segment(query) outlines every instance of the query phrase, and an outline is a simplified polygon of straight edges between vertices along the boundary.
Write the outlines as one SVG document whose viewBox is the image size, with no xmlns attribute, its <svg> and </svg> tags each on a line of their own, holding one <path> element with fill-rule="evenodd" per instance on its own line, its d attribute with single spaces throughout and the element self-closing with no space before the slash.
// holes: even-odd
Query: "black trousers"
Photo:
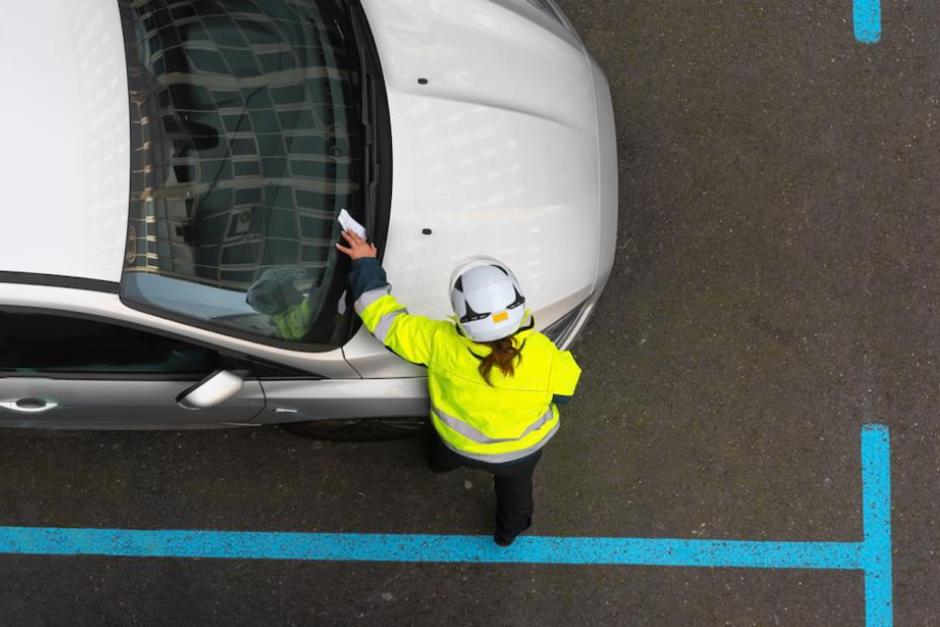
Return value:
<svg viewBox="0 0 940 627">
<path fill-rule="evenodd" d="M 446 472 L 462 466 L 486 470 L 493 474 L 497 501 L 497 534 L 507 539 L 515 536 L 530 527 L 534 508 L 532 493 L 532 476 L 542 453 L 541 449 L 530 455 L 521 459 L 506 463 L 495 464 L 480 461 L 462 456 L 448 448 L 436 433 L 430 436 L 428 459 L 429 466 L 436 472 Z"/>
</svg>

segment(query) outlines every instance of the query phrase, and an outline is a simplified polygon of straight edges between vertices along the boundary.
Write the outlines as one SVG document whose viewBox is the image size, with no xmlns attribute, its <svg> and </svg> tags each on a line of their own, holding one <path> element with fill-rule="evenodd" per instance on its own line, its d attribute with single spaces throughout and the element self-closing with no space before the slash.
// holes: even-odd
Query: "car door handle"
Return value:
<svg viewBox="0 0 940 627">
<path fill-rule="evenodd" d="M 57 402 L 36 398 L 30 397 L 26 398 L 5 400 L 0 401 L 0 407 L 21 413 L 25 413 L 32 414 L 44 412 L 57 407 Z"/>
</svg>

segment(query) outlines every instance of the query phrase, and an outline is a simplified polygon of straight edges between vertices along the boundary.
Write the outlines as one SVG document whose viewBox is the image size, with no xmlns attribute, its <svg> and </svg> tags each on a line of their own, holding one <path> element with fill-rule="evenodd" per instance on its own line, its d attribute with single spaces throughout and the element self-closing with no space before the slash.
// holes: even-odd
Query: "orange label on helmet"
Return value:
<svg viewBox="0 0 940 627">
<path fill-rule="evenodd" d="M 492 316 L 494 322 L 501 322 L 508 319 L 509 317 L 507 310 L 499 313 Z"/>
</svg>

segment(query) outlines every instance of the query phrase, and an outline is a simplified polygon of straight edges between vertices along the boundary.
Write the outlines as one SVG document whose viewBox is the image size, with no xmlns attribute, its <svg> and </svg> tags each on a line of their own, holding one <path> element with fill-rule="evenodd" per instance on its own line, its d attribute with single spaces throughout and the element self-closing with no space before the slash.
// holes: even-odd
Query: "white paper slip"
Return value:
<svg viewBox="0 0 940 627">
<path fill-rule="evenodd" d="M 366 229 L 349 214 L 346 209 L 342 209 L 337 219 L 344 229 L 354 232 L 360 237 L 364 239 L 367 239 Z"/>
</svg>

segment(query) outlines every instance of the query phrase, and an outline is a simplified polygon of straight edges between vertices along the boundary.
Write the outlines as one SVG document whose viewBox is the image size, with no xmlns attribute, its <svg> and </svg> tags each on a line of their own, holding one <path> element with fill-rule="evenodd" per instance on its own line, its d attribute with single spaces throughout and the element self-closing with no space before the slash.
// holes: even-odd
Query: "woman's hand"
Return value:
<svg viewBox="0 0 940 627">
<path fill-rule="evenodd" d="M 336 244 L 337 249 L 346 254 L 353 260 L 366 257 L 377 258 L 377 250 L 374 244 L 369 243 L 352 231 L 347 230 L 342 233 L 343 237 L 350 246 L 343 246 L 341 242 Z"/>
</svg>

